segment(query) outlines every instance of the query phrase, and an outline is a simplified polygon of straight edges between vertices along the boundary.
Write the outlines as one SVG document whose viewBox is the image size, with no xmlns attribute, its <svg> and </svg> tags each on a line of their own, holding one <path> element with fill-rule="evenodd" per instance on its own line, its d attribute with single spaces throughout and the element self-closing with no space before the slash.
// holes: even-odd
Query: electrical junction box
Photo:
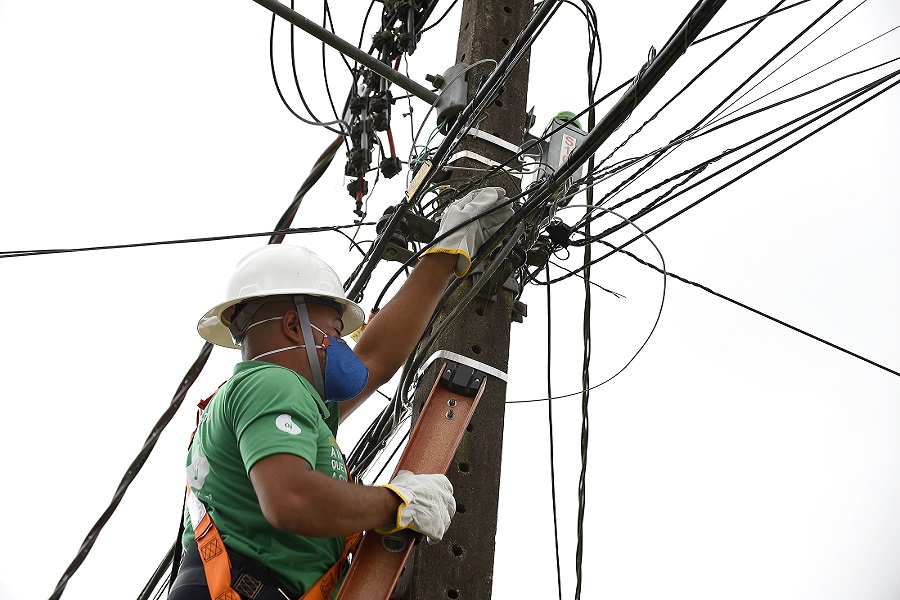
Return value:
<svg viewBox="0 0 900 600">
<path fill-rule="evenodd" d="M 541 179 L 555 173 L 571 154 L 583 141 L 586 136 L 586 132 L 576 125 L 574 120 L 567 123 L 565 119 L 553 118 L 544 134 L 559 129 L 547 139 L 540 143 L 541 149 L 540 164 L 536 178 Z M 574 180 L 581 177 L 583 167 L 571 176 Z"/>
<path fill-rule="evenodd" d="M 441 91 L 435 106 L 438 125 L 442 133 L 446 134 L 452 122 L 456 117 L 466 106 L 468 102 L 467 96 L 468 86 L 465 75 L 470 66 L 464 62 L 448 68 L 442 75 L 435 76 L 429 75 L 425 78 Z"/>
</svg>

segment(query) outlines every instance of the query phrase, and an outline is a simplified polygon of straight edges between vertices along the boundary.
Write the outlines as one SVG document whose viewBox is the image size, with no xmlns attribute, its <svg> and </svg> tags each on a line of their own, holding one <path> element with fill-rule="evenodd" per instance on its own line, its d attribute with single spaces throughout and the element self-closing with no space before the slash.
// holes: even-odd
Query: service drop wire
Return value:
<svg viewBox="0 0 900 600">
<path fill-rule="evenodd" d="M 548 426 L 551 498 L 553 522 L 558 594 L 559 600 L 562 600 L 561 572 L 557 510 L 557 501 L 555 467 L 553 414 L 552 400 L 548 400 Z M 546 290 L 547 314 L 547 392 L 548 398 L 552 398 L 552 315 L 551 288 L 547 285 Z M 546 273 L 549 280 L 549 261 L 545 266 Z"/>
<path fill-rule="evenodd" d="M 700 289 L 717 297 L 788 328 L 812 339 L 818 341 L 858 359 L 868 363 L 896 376 L 900 376 L 900 372 L 890 368 L 824 339 L 756 309 L 713 290 L 709 287 L 690 280 L 671 272 L 665 272 L 667 276 Z M 659 268 L 647 262 L 628 251 L 620 249 L 618 251 L 630 257 L 641 264 L 659 272 Z M 601 239 L 600 243 L 612 248 L 613 244 Z"/>
<path fill-rule="evenodd" d="M 172 419 L 205 365 L 213 348 L 211 343 L 205 342 L 198 357 L 186 373 L 178 387 L 169 405 L 152 429 L 138 454 L 130 465 L 115 492 L 110 504 L 86 536 L 75 558 L 63 574 L 49 600 L 56 600 L 60 598 L 69 580 L 85 560 L 97 539 L 101 530 L 110 519 L 122 500 L 127 489 L 142 468 L 157 442 L 161 433 Z"/>
<path fill-rule="evenodd" d="M 700 127 L 702 121 L 675 138 L 666 145 L 656 150 L 642 158 L 652 155 L 651 161 L 641 166 L 637 171 L 606 194 L 600 203 L 603 204 L 620 193 L 677 149 L 684 143 L 704 134 L 696 132 L 703 131 L 704 127 Z M 637 133 L 648 123 L 652 120 L 679 95 L 716 62 L 741 41 L 761 22 L 760 18 L 753 27 L 721 54 L 692 80 L 668 102 L 640 127 L 637 131 L 633 133 L 608 156 L 600 163 L 602 164 L 612 156 L 618 149 L 622 147 Z M 694 171 L 688 170 L 683 173 L 687 174 L 689 179 L 697 175 L 700 171 Z M 675 187 L 686 184 L 688 180 L 685 180 Z M 699 170 L 705 169 L 705 165 L 700 165 Z M 647 193 L 651 190 L 646 190 L 637 196 Z M 779 11 L 773 10 L 768 14 L 773 14 Z M 737 92 L 741 86 L 739 86 L 732 94 Z M 620 206 L 624 203 L 620 204 L 615 206 Z"/>
<path fill-rule="evenodd" d="M 81 252 L 123 249 L 207 242 L 271 236 L 279 236 L 308 233 L 335 232 L 348 237 L 341 229 L 357 228 L 357 223 L 347 225 L 312 227 L 294 228 L 260 232 L 193 238 L 109 245 L 72 248 L 42 249 L 30 250 L 0 251 L 0 259 Z M 373 221 L 363 225 L 376 225 Z"/>
<path fill-rule="evenodd" d="M 593 390 L 609 382 L 627 369 L 644 349 L 655 332 L 660 321 L 666 297 L 668 272 L 662 252 L 649 235 L 629 218 L 614 211 L 597 205 L 569 205 L 564 208 L 584 208 L 593 211 L 601 211 L 615 216 L 629 224 L 640 232 L 640 236 L 647 239 L 659 256 L 662 267 L 652 267 L 663 276 L 663 283 L 660 303 L 653 326 L 647 336 L 637 350 L 625 364 L 611 376 L 597 384 L 590 386 L 587 390 Z M 514 404 L 538 402 L 564 398 L 583 394 L 585 390 L 583 389 L 572 393 L 554 397 L 532 399 L 526 400 L 507 400 L 505 404 Z M 631 254 L 614 247 L 613 252 L 620 251 L 634 258 Z M 599 242 L 612 246 L 603 240 Z M 548 282 L 547 287 L 551 287 Z"/>
<path fill-rule="evenodd" d="M 636 129 L 632 132 L 602 160 L 598 163 L 597 167 L 601 168 L 605 164 L 622 148 L 627 144 L 688 89 L 700 78 L 744 40 L 758 27 L 762 24 L 762 18 L 756 22 L 736 40 L 704 67 L 676 93 L 670 98 Z M 653 158 L 647 163 L 639 168 L 637 172 L 621 183 L 604 197 L 600 204 L 623 189 L 659 162 L 665 152 L 676 147 L 675 142 L 682 143 L 685 136 L 698 126 L 694 127 L 676 138 L 664 147 L 653 152 Z M 785 0 L 781 0 L 769 11 L 768 15 L 772 15 Z"/>
<path fill-rule="evenodd" d="M 862 43 L 832 59 L 800 75 L 776 88 L 737 108 L 729 112 L 718 117 L 705 126 L 704 129 L 723 119 L 728 117 L 752 105 L 809 75 L 839 60 L 898 29 L 900 29 L 900 25 L 898 25 Z"/>
<path fill-rule="evenodd" d="M 634 81 L 634 78 L 630 78 L 617 86 L 611 90 L 563 124 L 553 129 L 540 139 L 530 141 L 523 145 L 523 151 L 532 148 L 551 136 L 555 133 L 564 128 L 570 123 L 585 115 L 591 108 L 597 106 L 615 93 L 621 90 Z M 802 0 L 793 4 L 768 13 L 767 14 L 698 39 L 694 40 L 689 46 L 694 45 L 737 28 L 745 26 L 752 23 L 757 23 L 776 13 L 782 12 L 810 1 L 811 0 Z M 514 156 L 500 164 L 490 168 L 484 177 L 489 177 L 504 167 L 508 166 L 511 162 L 522 155 L 522 151 Z M 649 157 L 653 153 L 648 153 L 645 157 Z"/>
<path fill-rule="evenodd" d="M 296 112 L 287 101 L 278 82 L 275 68 L 274 53 L 274 43 L 275 15 L 273 13 L 270 31 L 269 53 L 272 78 L 278 95 L 284 105 L 292 115 L 304 123 L 315 126 L 323 127 L 332 132 L 341 135 L 345 135 L 345 133 L 331 128 L 330 125 L 340 124 L 346 131 L 349 135 L 350 129 L 347 123 L 343 120 L 339 118 L 326 122 L 322 122 L 315 116 L 307 105 L 303 96 L 298 83 L 297 88 L 302 102 L 304 106 L 310 114 L 313 120 L 305 118 Z M 291 25 L 291 51 L 293 59 L 293 25 Z M 293 10 L 293 1 L 290 6 Z"/>
<path fill-rule="evenodd" d="M 648 163 L 642 166 L 639 171 L 606 195 L 603 202 L 615 195 L 659 162 L 664 152 L 676 147 L 682 142 L 691 137 L 693 133 L 703 128 L 703 123 L 733 97 L 758 74 L 784 52 L 805 33 L 829 13 L 841 0 L 830 7 L 811 24 L 773 55 L 751 75 L 731 92 L 714 108 L 694 125 L 679 136 L 675 138 L 666 146 L 659 150 L 657 155 Z M 714 64 L 750 34 L 763 20 L 759 20 L 736 41 L 732 44 L 685 86 L 681 91 L 654 114 L 638 131 L 657 116 L 662 110 Z M 637 132 L 632 134 L 599 164 L 604 164 L 616 151 L 627 143 Z M 781 0 L 766 16 L 770 16 L 785 0 Z"/>
<path fill-rule="evenodd" d="M 634 109 L 652 89 L 684 52 L 684 48 L 697 36 L 722 6 L 725 0 L 701 0 L 685 20 L 683 25 L 663 48 L 641 71 L 634 79 L 626 92 L 607 113 L 596 127 L 591 128 L 581 145 L 577 146 L 568 159 L 557 172 L 549 176 L 526 203 L 526 212 L 530 212 L 533 204 L 541 204 L 564 182 L 574 175 L 588 159 L 600 146 L 628 117 Z M 683 37 L 685 44 L 679 43 Z M 679 42 L 672 42 L 677 38 Z"/>
<path fill-rule="evenodd" d="M 772 76 L 787 64 L 839 24 L 862 5 L 867 1 L 862 0 L 859 4 L 848 12 L 805 45 L 768 74 L 753 85 L 736 98 L 727 106 L 721 108 L 719 115 L 713 116 L 707 124 L 707 126 L 728 115 L 721 115 L 727 110 Z M 823 13 L 820 18 L 815 21 L 791 42 L 792 45 L 802 34 L 807 32 L 843 0 L 838 0 L 834 5 Z M 767 62 L 765 66 L 771 63 Z"/>
<path fill-rule="evenodd" d="M 740 145 L 726 150 L 716 156 L 691 167 L 615 205 L 612 209 L 617 209 L 634 200 L 643 196 L 670 181 L 686 175 L 704 170 L 709 165 L 741 150 L 822 111 L 822 114 L 801 125 L 779 138 L 759 148 L 742 158 L 664 200 L 662 196 L 655 199 L 631 217 L 638 218 L 665 204 L 684 193 L 702 184 L 726 170 L 754 156 L 765 149 L 820 119 L 900 73 L 899 70 L 859 87 L 855 90 L 816 108 L 763 134 Z M 798 96 L 782 101 L 787 102 L 821 89 L 844 78 L 871 70 L 866 70 L 843 77 Z M 604 231 L 599 235 L 604 237 L 620 229 L 620 224 Z M 715 127 L 723 127 L 754 114 L 750 113 Z M 695 139 L 716 129 L 710 129 L 697 134 L 691 139 Z M 777 103 L 757 110 L 761 111 L 774 107 L 781 103 Z M 578 228 L 582 223 L 583 219 L 574 226 Z M 899 59 L 894 59 L 879 66 Z"/>
<path fill-rule="evenodd" d="M 647 234 L 657 228 L 691 208 L 765 164 L 831 124 L 883 93 L 900 83 L 900 79 L 892 84 L 891 85 L 865 101 L 853 107 L 841 115 L 800 139 L 796 141 L 776 154 L 770 157 L 738 176 L 661 222 L 647 229 Z M 639 238 L 634 238 L 625 243 L 614 247 L 614 249 L 594 261 L 598 262 L 627 246 Z M 568 276 L 564 276 L 554 281 L 562 280 Z M 871 362 L 866 359 L 866 362 Z M 875 363 L 871 363 L 880 366 Z"/>
<path fill-rule="evenodd" d="M 765 137 L 785 128 L 798 121 L 852 96 L 857 95 L 862 91 L 870 90 L 880 79 L 862 86 L 856 90 L 829 102 L 785 124 L 779 126 L 771 130 L 766 134 L 737 147 L 728 149 L 717 156 L 697 164 L 650 187 L 626 199 L 611 207 L 616 210 L 629 203 L 654 191 L 663 185 L 682 177 L 692 177 L 702 171 L 711 164 Z M 718 124 L 708 129 L 703 129 L 678 143 L 686 143 L 742 120 L 801 98 L 844 80 L 870 71 L 900 60 L 898 57 L 871 67 L 849 74 L 841 76 L 831 81 L 812 89 Z M 670 144 L 647 154 L 630 160 L 637 162 L 668 148 L 673 144 Z M 604 204 L 617 190 L 613 190 L 605 195 L 599 204 Z M 657 198 L 641 211 L 644 211 L 661 200 L 662 196 Z M 580 181 L 585 181 L 589 178 L 599 176 L 588 174 Z M 576 229 L 583 221 L 583 218 L 575 225 Z"/>
<path fill-rule="evenodd" d="M 642 217 L 711 179 L 755 156 L 764 150 L 808 127 L 848 104 L 900 74 L 899 69 L 840 98 L 830 102 L 767 132 L 735 148 L 730 149 L 702 164 L 709 164 L 757 142 L 817 113 L 822 113 L 801 124 L 773 140 L 700 180 L 659 202 L 655 201 L 631 217 L 635 219 Z M 896 81 L 887 87 L 867 98 L 858 104 L 778 151 L 703 197 L 653 226 L 648 231 L 654 230 L 767 163 L 776 158 L 893 87 L 900 81 Z M 605 237 L 621 228 L 617 225 L 609 228 L 597 235 L 594 239 Z M 610 251 L 593 262 L 598 262 L 613 254 Z M 633 238 L 619 247 L 625 247 L 639 238 Z M 552 283 L 565 279 L 567 275 L 556 279 Z"/>
<path fill-rule="evenodd" d="M 742 82 L 715 107 L 711 110 L 703 117 L 699 119 L 695 128 L 701 127 L 703 123 L 707 123 L 716 113 L 744 87 L 797 41 L 824 18 L 842 2 L 842 0 L 837 0 L 834 4 L 829 7 L 810 24 L 782 47 L 778 50 L 749 76 Z"/>
</svg>

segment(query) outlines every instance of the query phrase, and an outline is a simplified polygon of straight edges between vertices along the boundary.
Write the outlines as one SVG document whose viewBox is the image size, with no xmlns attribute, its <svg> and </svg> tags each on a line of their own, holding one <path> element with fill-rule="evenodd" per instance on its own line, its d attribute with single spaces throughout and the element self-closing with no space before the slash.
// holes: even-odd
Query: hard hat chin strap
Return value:
<svg viewBox="0 0 900 600">
<path fill-rule="evenodd" d="M 293 298 L 300 320 L 300 324 L 309 364 L 313 380 L 313 384 L 320 396 L 324 399 L 325 395 L 322 371 L 318 358 L 318 354 L 313 336 L 311 325 L 305 301 L 303 296 L 298 295 Z"/>
</svg>

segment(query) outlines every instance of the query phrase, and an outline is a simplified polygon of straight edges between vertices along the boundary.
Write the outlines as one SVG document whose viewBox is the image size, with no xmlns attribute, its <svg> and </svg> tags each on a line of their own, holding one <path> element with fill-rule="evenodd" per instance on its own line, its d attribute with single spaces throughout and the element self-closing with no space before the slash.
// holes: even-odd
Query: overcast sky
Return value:
<svg viewBox="0 0 900 600">
<path fill-rule="evenodd" d="M 583 598 L 809 599 L 889 599 L 900 596 L 900 378 L 675 279 L 668 281 L 660 322 L 645 348 L 621 375 L 591 393 Z M 333 134 L 302 124 L 281 105 L 273 85 L 268 60 L 269 15 L 251 0 L 216 3 L 27 2 L 0 0 L 0 237 L 5 251 L 93 246 L 270 231 Z M 0 599 L 47 598 L 203 345 L 195 329 L 198 318 L 220 300 L 236 260 L 267 239 L 249 239 L 1 259 L 5 415 L 0 433 L 6 484 Z M 669 270 L 895 370 L 900 370 L 899 203 L 900 124 L 896 87 L 651 234 Z M 228 377 L 239 353 L 218 348 L 63 598 L 136 597 L 176 536 L 184 485 L 184 455 L 197 404 Z M 507 406 L 494 590 L 495 598 L 557 597 L 546 402 Z M 649 335 L 662 301 L 662 276 L 627 257 L 613 257 L 594 267 L 591 280 L 625 297 L 593 290 L 591 382 L 601 382 L 625 365 Z M 815 0 L 772 18 L 616 154 L 619 160 L 657 148 L 692 126 L 766 59 L 832 3 Z M 637 74 L 653 45 L 660 50 L 694 2 L 637 0 L 628 3 L 596 2 L 603 55 L 601 94 Z M 533 48 L 530 93 L 538 134 L 554 113 L 585 108 L 586 28 L 581 15 L 564 6 Z M 689 143 L 628 189 L 633 194 L 897 68 L 895 63 Z M 892 0 L 870 0 L 734 106 L 739 107 L 900 24 L 900 7 Z M 563 596 L 573 597 L 581 417 L 579 396 L 553 403 Z M 538 398 L 546 391 L 547 308 L 544 287 L 530 286 L 523 294 L 529 317 L 514 326 L 508 401 Z M 572 277 L 552 286 L 553 392 L 572 393 L 581 389 L 583 283 Z M 603 158 L 739 35 L 742 29 L 692 47 L 598 155 Z M 739 114 L 900 56 L 898 30 L 759 101 Z M 354 220 L 340 155 L 301 207 L 294 226 L 348 224 Z M 424 36 L 408 71 L 418 81 L 453 64 L 459 10 Z M 301 77 L 314 109 L 328 115 L 318 47 L 298 33 Z M 327 233 L 288 238 L 319 251 L 347 278 L 359 259 L 343 236 Z M 732 0 L 706 29 L 712 33 L 757 16 L 771 5 Z M 337 33 L 356 44 L 367 2 L 346 2 L 335 8 Z M 367 204 L 372 221 L 402 195 L 404 177 L 379 183 Z M 346 453 L 383 404 L 377 397 L 342 429 L 339 441 Z M 760 161 L 754 159 L 672 201 L 680 209 Z M 409 105 L 399 101 L 392 116 L 400 155 L 411 147 Z M 329 81 L 336 102 L 343 103 L 349 76 L 329 50 Z M 397 263 L 381 265 L 361 304 L 368 310 Z M 290 88 L 286 28 L 278 28 L 279 81 Z M 850 11 L 859 1 L 841 4 L 796 50 Z M 661 265 L 653 246 L 642 240 L 630 248 L 642 258 Z M 428 107 L 414 99 L 412 125 L 418 129 Z M 321 3 L 302 3 L 305 16 L 321 19 Z M 558 215 L 571 225 L 583 214 L 573 207 Z M 435 125 L 433 114 L 425 124 L 421 143 Z M 373 228 L 362 228 L 358 240 L 372 240 Z M 574 269 L 582 256 L 575 250 L 566 265 Z"/>
</svg>

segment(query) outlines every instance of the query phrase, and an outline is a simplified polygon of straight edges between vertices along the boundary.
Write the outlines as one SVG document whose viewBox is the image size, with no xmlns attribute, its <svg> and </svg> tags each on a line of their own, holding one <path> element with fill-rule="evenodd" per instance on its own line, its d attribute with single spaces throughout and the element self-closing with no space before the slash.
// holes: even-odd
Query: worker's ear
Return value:
<svg viewBox="0 0 900 600">
<path fill-rule="evenodd" d="M 303 337 L 300 323 L 299 314 L 295 309 L 287 312 L 282 320 L 282 328 L 285 335 L 294 342 L 300 346 L 303 342 Z"/>
</svg>

